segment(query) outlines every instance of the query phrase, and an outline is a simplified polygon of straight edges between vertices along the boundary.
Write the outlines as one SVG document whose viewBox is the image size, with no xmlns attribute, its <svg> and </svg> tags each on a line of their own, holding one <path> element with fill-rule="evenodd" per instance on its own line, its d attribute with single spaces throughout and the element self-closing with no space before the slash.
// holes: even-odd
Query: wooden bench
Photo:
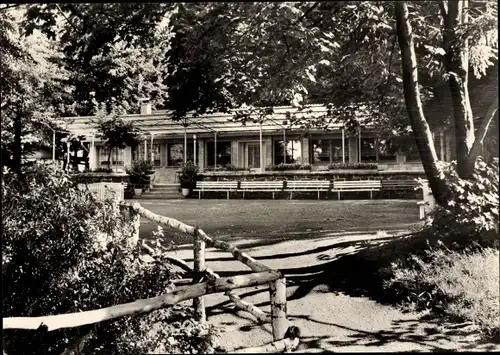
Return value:
<svg viewBox="0 0 500 355">
<path fill-rule="evenodd" d="M 395 190 L 393 191 L 402 190 L 410 190 L 408 189 L 414 190 L 418 185 L 417 181 L 413 180 L 383 180 L 381 181 L 382 189 L 385 190 Z"/>
<path fill-rule="evenodd" d="M 202 192 L 209 191 L 223 191 L 227 192 L 227 199 L 229 199 L 230 193 L 232 191 L 236 191 L 238 187 L 238 181 L 197 181 L 196 188 L 192 191 L 197 191 L 199 194 L 199 199 L 201 199 Z"/>
<path fill-rule="evenodd" d="M 389 197 L 391 192 L 405 192 L 411 190 L 415 191 L 418 186 L 418 185 L 417 181 L 413 180 L 383 180 L 381 181 L 382 187 L 382 191 L 386 191 L 389 193 Z"/>
<path fill-rule="evenodd" d="M 276 190 L 277 191 L 283 191 L 284 181 L 241 181 L 239 191 L 243 191 L 243 199 L 246 192 L 252 192 L 267 191 L 271 192 L 274 200 Z"/>
<path fill-rule="evenodd" d="M 293 193 L 295 191 L 317 191 L 318 195 L 318 201 L 320 197 L 320 191 L 328 191 L 330 188 L 330 180 L 287 180 L 285 191 L 290 191 L 290 199 L 292 199 Z"/>
<path fill-rule="evenodd" d="M 340 201 L 340 193 L 342 192 L 351 191 L 355 192 L 362 191 L 370 191 L 370 198 L 373 198 L 372 191 L 381 191 L 381 180 L 360 180 L 358 181 L 334 181 L 333 186 L 333 191 L 338 193 L 338 198 Z"/>
</svg>

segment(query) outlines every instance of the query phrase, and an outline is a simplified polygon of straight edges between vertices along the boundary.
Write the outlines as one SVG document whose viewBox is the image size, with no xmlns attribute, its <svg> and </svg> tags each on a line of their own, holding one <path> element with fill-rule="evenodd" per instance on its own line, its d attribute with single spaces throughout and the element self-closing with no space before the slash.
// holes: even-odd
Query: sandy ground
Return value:
<svg viewBox="0 0 500 355">
<path fill-rule="evenodd" d="M 305 294 L 296 295 L 298 286 L 287 282 L 288 312 L 289 320 L 301 329 L 301 337 L 300 352 L 377 352 L 414 351 L 422 352 L 433 351 L 500 351 L 500 345 L 482 342 L 475 328 L 470 324 L 439 324 L 426 318 L 424 314 L 404 313 L 396 308 L 380 304 L 366 297 L 353 297 L 338 293 L 333 293 L 324 285 L 318 285 Z M 352 246 L 344 247 L 335 245 L 348 241 L 362 240 L 375 242 L 377 238 L 387 237 L 387 234 L 371 232 L 346 232 L 336 233 L 323 231 L 316 236 L 307 240 L 284 240 L 269 247 L 265 245 L 245 248 L 245 245 L 252 245 L 252 240 L 234 241 L 234 245 L 241 247 L 249 254 L 272 268 L 287 269 L 320 264 L 337 257 L 358 251 Z M 220 340 L 221 345 L 230 352 L 236 349 L 261 345 L 271 341 L 272 337 L 270 325 L 258 325 L 250 314 L 234 309 L 223 294 L 213 294 L 205 297 L 208 321 L 222 328 Z M 210 248 L 206 252 L 207 266 L 223 275 L 249 271 L 246 266 L 232 259 L 230 255 Z M 235 291 L 244 301 L 251 302 L 269 314 L 269 293 L 265 287 L 255 287 Z M 182 249 L 171 253 L 177 257 L 192 262 L 192 250 Z M 386 231 L 391 235 L 403 232 L 400 228 Z"/>
<path fill-rule="evenodd" d="M 405 313 L 390 305 L 381 304 L 367 297 L 361 297 L 351 289 L 365 284 L 367 272 L 355 262 L 342 264 L 343 256 L 356 253 L 374 243 L 390 239 L 394 235 L 407 232 L 418 220 L 418 208 L 415 201 L 401 200 L 347 200 L 343 201 L 253 200 L 168 200 L 162 201 L 144 200 L 140 204 L 156 213 L 178 219 L 190 225 L 197 225 L 214 238 L 228 241 L 269 267 L 281 270 L 287 277 L 288 319 L 301 329 L 300 352 L 338 352 L 453 351 L 500 351 L 499 344 L 482 343 L 474 327 L 469 324 L 439 324 L 422 314 Z M 220 344 L 229 351 L 237 349 L 262 345 L 272 341 L 270 325 L 258 325 L 252 315 L 235 310 L 224 294 L 214 294 L 204 297 L 208 321 L 222 328 Z M 206 264 L 222 277 L 250 272 L 247 267 L 233 258 L 231 254 L 208 248 L 206 252 Z M 192 265 L 192 238 L 183 234 L 165 230 L 165 237 L 176 243 L 176 249 L 171 255 L 185 260 Z M 265 287 L 235 290 L 242 299 L 269 313 L 269 293 Z M 144 219 L 141 223 L 141 237 L 149 239 L 156 225 Z M 359 279 L 346 279 L 341 271 L 349 266 L 350 276 L 355 278 L 359 267 Z M 321 280 L 315 283 L 307 280 Z"/>
</svg>

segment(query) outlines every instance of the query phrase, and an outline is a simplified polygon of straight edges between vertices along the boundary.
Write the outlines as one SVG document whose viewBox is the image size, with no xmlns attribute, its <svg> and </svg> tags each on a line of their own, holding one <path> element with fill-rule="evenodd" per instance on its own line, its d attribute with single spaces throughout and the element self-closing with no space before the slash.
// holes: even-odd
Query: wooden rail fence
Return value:
<svg viewBox="0 0 500 355">
<path fill-rule="evenodd" d="M 212 239 L 203 230 L 186 224 L 175 219 L 158 215 L 144 208 L 138 203 L 131 204 L 121 203 L 122 208 L 131 215 L 134 227 L 134 238 L 139 238 L 140 216 L 161 225 L 170 227 L 191 235 L 193 239 L 194 264 L 192 268 L 182 260 L 172 257 L 167 257 L 170 262 L 193 274 L 191 285 L 178 285 L 171 291 L 159 296 L 90 311 L 67 314 L 37 317 L 17 317 L 3 318 L 3 329 L 44 329 L 48 331 L 65 328 L 71 328 L 98 323 L 125 316 L 148 313 L 155 310 L 171 306 L 186 300 L 193 299 L 193 305 L 197 319 L 202 322 L 206 321 L 206 317 L 203 296 L 212 293 L 224 292 L 236 307 L 251 314 L 261 323 L 271 323 L 272 329 L 273 341 L 263 346 L 238 350 L 237 353 L 288 352 L 298 348 L 300 330 L 295 326 L 291 325 L 287 319 L 286 281 L 281 272 L 269 268 L 229 243 Z M 213 247 L 231 253 L 235 259 L 249 267 L 253 272 L 249 274 L 239 275 L 231 277 L 221 277 L 205 265 L 205 250 L 207 246 Z M 268 284 L 271 304 L 271 314 L 269 315 L 254 305 L 244 301 L 232 291 L 236 289 L 254 286 Z M 142 240 L 142 247 L 154 257 L 154 250 Z M 207 281 L 201 282 L 204 275 Z"/>
</svg>

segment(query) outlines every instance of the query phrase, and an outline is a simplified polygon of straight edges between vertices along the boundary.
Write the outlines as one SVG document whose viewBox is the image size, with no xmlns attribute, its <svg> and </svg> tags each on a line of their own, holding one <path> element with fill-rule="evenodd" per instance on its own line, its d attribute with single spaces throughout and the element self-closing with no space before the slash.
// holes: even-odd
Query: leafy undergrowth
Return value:
<svg viewBox="0 0 500 355">
<path fill-rule="evenodd" d="M 6 169 L 2 170 L 2 287 L 2 302 L 4 317 L 33 317 L 89 311 L 161 295 L 172 291 L 178 273 L 161 251 L 155 251 L 154 258 L 143 258 L 141 244 L 134 232 L 131 216 L 113 199 L 101 200 L 95 198 L 91 192 L 78 188 L 64 171 L 37 165 L 23 168 L 21 175 Z M 210 353 L 215 351 L 214 328 L 194 322 L 191 312 L 175 309 L 158 311 L 143 315 L 137 315 L 74 328 L 57 329 L 48 333 L 42 326 L 38 331 L 6 329 L 3 336 L 5 354 L 57 354 L 75 352 L 84 354 L 177 353 Z"/>
<path fill-rule="evenodd" d="M 203 354 L 222 353 L 225 351 L 218 346 L 219 329 L 208 323 L 201 323 L 194 320 L 193 309 L 190 307 L 177 305 L 171 308 L 157 310 L 140 317 L 126 317 L 121 320 L 121 328 L 124 329 L 112 348 L 108 346 L 106 352 L 118 354 L 196 354 Z M 95 349 L 99 350 L 97 346 Z"/>
<path fill-rule="evenodd" d="M 393 275 L 391 279 L 386 282 L 385 287 L 394 291 L 404 300 L 401 304 L 410 310 L 429 310 L 455 321 L 470 321 L 479 326 L 486 335 L 498 339 L 500 335 L 500 300 L 499 269 L 499 250 L 493 248 L 471 247 L 461 251 L 453 251 L 443 246 L 427 250 L 424 257 L 414 256 L 392 263 L 390 269 Z"/>
<path fill-rule="evenodd" d="M 500 335 L 499 247 L 498 222 L 498 166 L 486 163 L 481 159 L 477 160 L 473 177 L 467 181 L 457 176 L 455 163 L 446 164 L 443 171 L 452 193 L 447 207 L 438 206 L 427 216 L 426 227 L 422 234 L 428 237 L 427 248 L 408 249 L 411 253 L 393 262 L 387 270 L 389 276 L 386 280 L 385 287 L 397 295 L 408 308 L 418 310 L 428 309 L 452 319 L 462 321 L 470 321 L 477 325 L 488 335 L 498 339 Z"/>
</svg>

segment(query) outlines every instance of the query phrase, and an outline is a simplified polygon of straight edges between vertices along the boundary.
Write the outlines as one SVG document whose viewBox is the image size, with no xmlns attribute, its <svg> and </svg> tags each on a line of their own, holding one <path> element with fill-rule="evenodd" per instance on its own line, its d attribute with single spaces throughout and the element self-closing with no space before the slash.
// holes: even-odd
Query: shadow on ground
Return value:
<svg viewBox="0 0 500 355">
<path fill-rule="evenodd" d="M 420 320 L 398 320 L 394 321 L 389 329 L 376 332 L 371 332 L 334 323 L 326 322 L 314 319 L 307 315 L 291 315 L 290 319 L 304 319 L 308 321 L 315 322 L 343 329 L 349 331 L 350 335 L 341 340 L 326 336 L 305 338 L 301 339 L 301 344 L 300 348 L 305 349 L 309 348 L 320 349 L 326 352 L 344 347 L 349 347 L 353 349 L 357 347 L 377 347 L 379 348 L 392 343 L 409 343 L 417 345 L 421 348 L 434 352 L 454 352 L 457 350 L 473 350 L 490 351 L 499 350 L 497 345 L 481 341 L 472 343 L 468 339 L 477 335 L 477 331 L 468 324 L 449 325 L 437 324 L 437 322 L 430 323 L 430 325 L 422 328 Z"/>
<path fill-rule="evenodd" d="M 350 252 L 335 253 L 335 258 L 326 262 L 310 266 L 279 269 L 287 277 L 287 284 L 297 286 L 293 293 L 288 296 L 289 301 L 302 299 L 312 292 L 326 292 L 339 293 L 354 297 L 367 297 L 379 303 L 393 306 L 402 300 L 402 296 L 384 287 L 384 283 L 390 276 L 386 269 L 394 261 L 410 254 L 418 254 L 439 242 L 435 239 L 430 241 L 425 233 L 415 233 L 410 235 L 392 236 L 369 240 L 344 241 L 296 252 L 256 257 L 256 259 L 277 259 L 326 252 L 332 249 L 344 250 L 349 247 Z M 471 341 L 466 339 L 469 335 L 477 334 L 477 329 L 462 328 L 446 321 L 440 314 L 428 314 L 425 323 L 435 324 L 419 334 L 414 331 L 420 322 L 414 320 L 406 324 L 396 322 L 390 330 L 376 333 L 372 333 L 357 329 L 348 329 L 355 333 L 347 340 L 310 338 L 303 341 L 304 346 L 317 349 L 323 349 L 347 346 L 351 347 L 362 346 L 381 346 L 390 342 L 416 343 L 426 347 L 431 351 L 451 351 L 449 347 L 443 348 L 435 345 L 441 341 L 453 342 L 457 338 L 464 338 L 463 344 L 455 344 L 463 350 L 478 349 L 478 340 Z M 486 339 L 482 351 L 490 351 L 498 348 L 493 342 L 500 343 L 499 339 Z M 207 313 L 215 314 L 223 307 L 230 307 L 230 301 L 207 308 Z M 242 294 L 241 298 L 249 297 L 268 290 L 259 289 Z M 219 276 L 230 276 L 236 273 L 229 271 L 221 271 Z M 327 253 L 316 256 L 320 260 L 326 260 L 330 257 Z M 270 305 L 267 301 L 255 304 L 259 308 Z M 290 315 L 294 317 L 307 319 L 308 315 Z M 449 246 L 458 240 L 449 240 L 444 243 Z M 346 327 L 336 324 L 330 324 L 341 328 Z M 322 322 L 318 320 L 308 319 L 309 321 Z M 243 274 L 239 270 L 236 274 Z"/>
</svg>

